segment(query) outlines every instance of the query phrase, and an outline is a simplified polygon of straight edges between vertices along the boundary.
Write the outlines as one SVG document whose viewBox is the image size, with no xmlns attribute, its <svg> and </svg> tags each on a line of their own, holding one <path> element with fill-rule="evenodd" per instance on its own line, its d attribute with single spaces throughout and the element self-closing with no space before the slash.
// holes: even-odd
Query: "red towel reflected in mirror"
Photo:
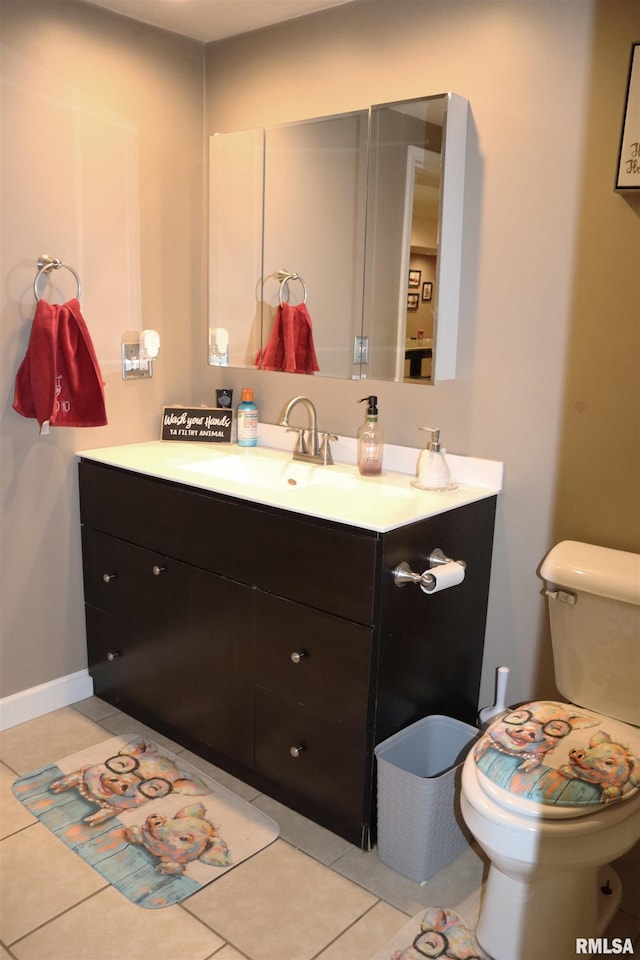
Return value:
<svg viewBox="0 0 640 960">
<path fill-rule="evenodd" d="M 278 306 L 269 340 L 264 350 L 259 353 L 256 359 L 256 366 L 266 370 L 311 374 L 320 370 L 314 348 L 311 318 L 304 302 L 294 306 L 284 302 Z"/>
</svg>

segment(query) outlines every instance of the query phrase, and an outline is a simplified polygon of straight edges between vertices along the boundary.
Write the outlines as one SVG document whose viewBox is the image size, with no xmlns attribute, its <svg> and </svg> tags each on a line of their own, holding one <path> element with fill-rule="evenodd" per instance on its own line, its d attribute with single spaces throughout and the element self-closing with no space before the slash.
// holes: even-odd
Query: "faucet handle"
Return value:
<svg viewBox="0 0 640 960">
<path fill-rule="evenodd" d="M 298 434 L 298 438 L 295 445 L 294 454 L 307 454 L 307 447 L 305 439 L 305 428 L 288 427 L 287 432 L 293 432 Z"/>
<path fill-rule="evenodd" d="M 320 456 L 322 459 L 323 465 L 331 465 L 334 463 L 330 446 L 330 441 L 337 441 L 338 437 L 335 435 L 327 433 L 322 433 L 322 442 L 320 450 Z"/>
</svg>

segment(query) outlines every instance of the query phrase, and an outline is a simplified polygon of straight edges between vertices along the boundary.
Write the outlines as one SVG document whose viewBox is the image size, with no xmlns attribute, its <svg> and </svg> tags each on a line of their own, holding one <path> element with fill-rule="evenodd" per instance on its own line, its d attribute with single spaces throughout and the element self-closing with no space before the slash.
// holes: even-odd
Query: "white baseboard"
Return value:
<svg viewBox="0 0 640 960">
<path fill-rule="evenodd" d="M 0 702 L 0 732 L 60 708 L 87 698 L 93 695 L 93 682 L 86 669 L 76 673 L 30 688 L 4 698 Z"/>
</svg>

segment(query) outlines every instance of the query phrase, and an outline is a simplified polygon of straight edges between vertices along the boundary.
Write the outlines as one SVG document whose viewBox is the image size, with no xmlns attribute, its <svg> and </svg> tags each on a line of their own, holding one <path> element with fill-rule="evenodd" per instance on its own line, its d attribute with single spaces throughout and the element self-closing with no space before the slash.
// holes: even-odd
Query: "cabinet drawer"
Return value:
<svg viewBox="0 0 640 960">
<path fill-rule="evenodd" d="M 170 561 L 161 555 L 83 526 L 82 537 L 84 588 L 85 602 L 114 615 L 142 615 L 142 611 L 155 610 L 166 596 L 167 579 L 170 575 Z"/>
<path fill-rule="evenodd" d="M 303 706 L 294 707 L 257 687 L 256 702 L 255 767 L 260 774 L 281 786 L 303 801 L 303 810 L 317 816 L 318 820 L 352 837 L 354 842 L 359 842 L 365 800 L 366 746 L 364 735 L 344 734 L 331 725 L 310 714 Z M 295 758 L 290 751 L 299 749 L 299 755 Z"/>
<path fill-rule="evenodd" d="M 277 696 L 305 706 L 309 712 L 332 723 L 361 730 L 366 723 L 370 678 L 371 650 L 371 628 L 262 593 L 256 593 L 256 638 L 255 645 L 256 683 Z"/>
<path fill-rule="evenodd" d="M 286 511 L 254 504 L 82 460 L 80 464 L 80 498 L 82 523 L 89 527 L 223 576 L 362 623 L 372 624 L 374 615 L 375 570 L 378 542 L 375 534 L 305 517 Z"/>
</svg>

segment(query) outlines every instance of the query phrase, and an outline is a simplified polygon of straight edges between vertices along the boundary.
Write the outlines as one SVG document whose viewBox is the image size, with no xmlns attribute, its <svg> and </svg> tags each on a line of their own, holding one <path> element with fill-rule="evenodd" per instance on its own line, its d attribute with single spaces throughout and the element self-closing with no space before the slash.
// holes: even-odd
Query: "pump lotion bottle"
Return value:
<svg viewBox="0 0 640 960">
<path fill-rule="evenodd" d="M 358 446 L 358 466 L 360 474 L 364 476 L 373 476 L 380 475 L 382 471 L 383 451 L 384 444 L 382 428 L 378 422 L 377 396 L 369 396 L 357 402 L 367 402 L 367 409 L 364 423 L 360 427 L 357 434 Z"/>
<path fill-rule="evenodd" d="M 442 491 L 450 488 L 450 470 L 445 458 L 446 451 L 440 447 L 440 428 L 420 427 L 420 429 L 431 433 L 432 437 L 426 448 L 420 454 L 418 460 L 418 483 L 420 488 L 435 491 Z"/>
</svg>

